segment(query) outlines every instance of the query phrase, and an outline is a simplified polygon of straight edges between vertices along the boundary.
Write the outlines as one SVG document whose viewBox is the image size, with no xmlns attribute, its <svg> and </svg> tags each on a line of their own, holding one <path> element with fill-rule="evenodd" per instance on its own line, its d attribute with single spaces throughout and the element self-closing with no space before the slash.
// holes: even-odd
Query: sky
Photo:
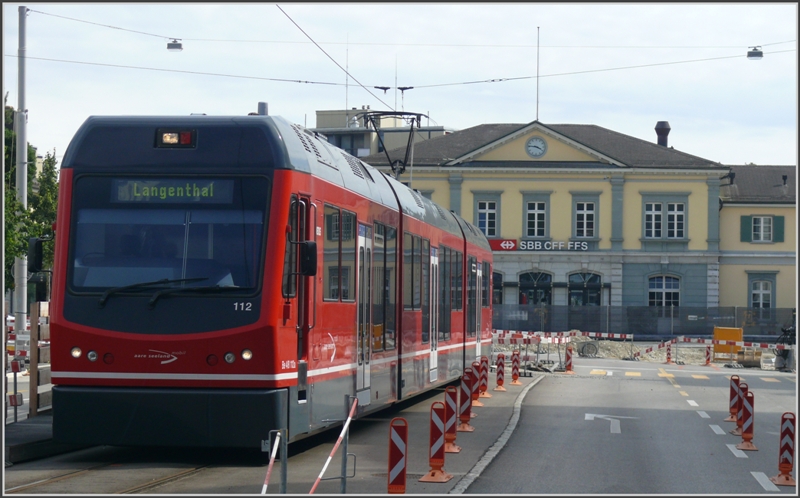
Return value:
<svg viewBox="0 0 800 498">
<path fill-rule="evenodd" d="M 28 140 L 41 155 L 54 151 L 59 162 L 76 131 L 90 115 L 244 115 L 257 110 L 258 102 L 268 102 L 269 112 L 310 128 L 316 125 L 316 111 L 368 106 L 372 109 L 426 113 L 423 123 L 458 130 L 491 123 L 592 124 L 655 143 L 657 121 L 670 122 L 669 145 L 680 151 L 723 164 L 796 165 L 798 154 L 798 5 L 794 3 L 327 3 L 74 3 L 3 3 L 3 91 L 9 106 L 18 107 L 19 5 L 26 5 L 25 102 L 28 113 Z M 746 52 L 756 45 L 765 53 L 761 60 L 747 60 Z M 167 51 L 167 42 L 177 38 L 184 48 L 179 52 Z"/>
</svg>

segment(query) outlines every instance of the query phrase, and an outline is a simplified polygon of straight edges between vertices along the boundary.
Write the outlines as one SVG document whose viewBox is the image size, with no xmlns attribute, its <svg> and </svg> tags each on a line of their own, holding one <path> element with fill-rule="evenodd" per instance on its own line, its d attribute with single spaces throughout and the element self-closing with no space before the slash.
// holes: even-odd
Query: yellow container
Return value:
<svg viewBox="0 0 800 498">
<path fill-rule="evenodd" d="M 743 342 L 743 328 L 720 327 L 714 326 L 713 339 L 723 341 L 732 341 Z M 737 346 L 714 344 L 714 353 L 713 357 L 714 361 L 729 361 L 736 358 L 742 346 Z"/>
</svg>

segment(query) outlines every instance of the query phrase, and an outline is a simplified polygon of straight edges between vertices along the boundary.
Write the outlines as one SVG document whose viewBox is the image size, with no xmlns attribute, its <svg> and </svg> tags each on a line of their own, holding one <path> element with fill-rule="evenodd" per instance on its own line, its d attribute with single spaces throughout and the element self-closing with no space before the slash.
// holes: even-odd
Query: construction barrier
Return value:
<svg viewBox="0 0 800 498">
<path fill-rule="evenodd" d="M 730 393 L 729 416 L 723 421 L 732 422 L 736 422 L 737 413 L 738 405 L 738 398 L 740 377 L 737 375 L 732 375 L 730 378 Z"/>
<path fill-rule="evenodd" d="M 473 370 L 471 391 L 472 401 L 472 406 L 476 406 L 481 407 L 485 405 L 479 401 L 479 397 L 480 393 L 479 389 L 480 377 L 480 362 L 475 360 L 472 364 L 472 370 Z"/>
<path fill-rule="evenodd" d="M 445 390 L 445 453 L 457 453 L 461 451 L 461 448 L 455 444 L 457 433 L 456 427 L 457 399 L 458 394 L 457 389 L 453 386 L 447 386 Z"/>
<path fill-rule="evenodd" d="M 430 412 L 431 414 L 429 464 L 431 468 L 429 472 L 419 479 L 419 482 L 429 482 L 444 483 L 452 479 L 453 475 L 448 473 L 444 469 L 445 456 L 444 445 L 444 426 L 445 410 L 444 403 L 438 401 L 432 403 Z"/>
<path fill-rule="evenodd" d="M 479 393 L 479 397 L 488 398 L 493 396 L 487 392 L 488 388 L 488 383 L 489 361 L 487 356 L 480 356 L 480 378 Z"/>
<path fill-rule="evenodd" d="M 471 416 L 471 376 L 472 368 L 465 368 L 461 380 L 459 398 L 459 419 L 460 423 L 456 431 L 465 432 L 471 432 L 475 430 L 475 428 L 469 424 Z"/>
<path fill-rule="evenodd" d="M 794 466 L 793 462 L 795 453 L 794 448 L 796 418 L 794 414 L 790 412 L 785 412 L 781 418 L 779 453 L 779 474 L 770 478 L 770 481 L 777 485 L 786 486 L 796 486 L 796 481 L 790 476 Z"/>
<path fill-rule="evenodd" d="M 744 382 L 740 382 L 738 385 L 739 389 L 737 399 L 737 411 L 736 428 L 731 431 L 730 430 L 730 434 L 738 436 L 742 436 L 743 416 L 743 402 L 746 395 L 748 391 L 748 385 Z"/>
<path fill-rule="evenodd" d="M 501 353 L 497 356 L 496 371 L 496 382 L 497 386 L 492 390 L 497 391 L 506 391 L 503 385 L 504 383 L 504 375 L 505 355 Z"/>
<path fill-rule="evenodd" d="M 671 343 L 667 343 L 666 346 L 666 360 L 665 364 L 674 364 L 674 363 L 671 358 Z"/>
<path fill-rule="evenodd" d="M 642 355 L 647 354 L 655 350 L 661 349 L 665 347 L 669 344 L 673 344 L 683 337 L 679 337 L 681 338 L 676 338 L 669 341 L 666 341 L 642 351 L 638 351 L 633 354 L 633 359 L 637 358 Z"/>
<path fill-rule="evenodd" d="M 261 494 L 263 495 L 267 492 L 269 480 L 271 475 L 281 435 L 280 436 L 280 431 L 277 431 L 277 435 L 271 454 L 268 467 Z"/>
<path fill-rule="evenodd" d="M 329 464 L 347 432 L 350 423 L 355 413 L 358 402 L 358 398 L 355 398 L 348 416 L 344 425 L 341 433 L 320 473 L 308 494 L 313 494 L 321 480 Z"/>
<path fill-rule="evenodd" d="M 396 417 L 390 423 L 388 470 L 388 494 L 404 494 L 406 490 L 406 473 L 407 463 L 406 454 L 408 446 L 408 423 L 404 418 Z"/>
<path fill-rule="evenodd" d="M 742 401 L 742 416 L 743 420 L 742 431 L 742 443 L 736 446 L 736 449 L 748 451 L 757 451 L 756 446 L 752 443 L 754 428 L 754 394 L 748 391 L 745 395 Z"/>
<path fill-rule="evenodd" d="M 572 331 L 564 332 L 543 332 L 539 331 L 535 332 L 508 330 L 495 329 L 493 332 L 493 337 L 504 338 L 509 335 L 520 335 L 524 339 L 526 335 L 530 338 L 537 337 L 541 338 L 560 337 L 595 337 L 602 338 L 621 339 L 625 340 L 629 339 L 633 340 L 634 334 L 628 334 L 601 333 L 591 332 Z"/>
<path fill-rule="evenodd" d="M 519 371 L 520 367 L 520 354 L 519 350 L 514 350 L 512 353 L 512 380 L 511 385 L 522 385 L 522 383 L 518 380 L 520 375 Z"/>
<path fill-rule="evenodd" d="M 733 360 L 740 348 L 736 342 L 743 340 L 743 328 L 720 327 L 715 326 L 713 330 L 713 337 L 715 341 L 720 341 L 714 343 L 714 351 L 713 360 L 718 361 Z M 733 344 L 728 344 L 729 340 Z"/>
<path fill-rule="evenodd" d="M 681 336 L 673 341 L 679 342 L 703 344 L 724 345 L 737 346 L 749 348 L 784 350 L 795 350 L 795 345 L 786 344 L 760 343 L 745 341 L 717 340 L 715 339 L 711 340 L 707 339 L 689 338 Z"/>
<path fill-rule="evenodd" d="M 707 346 L 706 345 L 705 362 L 704 366 L 708 366 L 711 365 L 711 345 Z"/>
<path fill-rule="evenodd" d="M 566 349 L 565 358 L 565 373 L 568 374 L 575 374 L 575 373 L 572 367 L 572 361 L 573 353 L 572 346 L 568 345 Z"/>
</svg>

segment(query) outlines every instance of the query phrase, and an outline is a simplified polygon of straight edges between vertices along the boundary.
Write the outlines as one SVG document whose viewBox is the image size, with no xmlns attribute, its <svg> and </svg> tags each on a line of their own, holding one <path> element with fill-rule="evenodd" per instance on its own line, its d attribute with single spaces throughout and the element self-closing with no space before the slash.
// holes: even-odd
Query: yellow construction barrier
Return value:
<svg viewBox="0 0 800 498">
<path fill-rule="evenodd" d="M 714 326 L 713 339 L 721 341 L 732 341 L 743 342 L 743 328 L 720 327 Z M 731 361 L 736 359 L 741 348 L 741 346 L 730 345 L 714 344 L 714 350 L 713 361 Z"/>
</svg>

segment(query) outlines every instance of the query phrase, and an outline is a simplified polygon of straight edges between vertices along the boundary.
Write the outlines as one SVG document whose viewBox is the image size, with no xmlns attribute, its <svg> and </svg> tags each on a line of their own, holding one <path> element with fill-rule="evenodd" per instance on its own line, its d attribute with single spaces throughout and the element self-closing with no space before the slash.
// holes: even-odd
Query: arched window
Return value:
<svg viewBox="0 0 800 498">
<path fill-rule="evenodd" d="M 658 306 L 662 307 L 679 306 L 680 300 L 680 281 L 677 277 L 662 275 L 649 278 L 649 291 L 648 298 L 649 306 Z"/>
<path fill-rule="evenodd" d="M 547 273 L 539 272 L 526 272 L 519 275 L 519 287 L 520 291 L 519 304 L 544 305 L 548 305 L 552 304 L 552 275 Z"/>
<path fill-rule="evenodd" d="M 600 275 L 592 273 L 576 273 L 569 275 L 568 279 L 569 301 L 569 306 L 601 306 L 601 292 L 602 284 Z"/>
</svg>

